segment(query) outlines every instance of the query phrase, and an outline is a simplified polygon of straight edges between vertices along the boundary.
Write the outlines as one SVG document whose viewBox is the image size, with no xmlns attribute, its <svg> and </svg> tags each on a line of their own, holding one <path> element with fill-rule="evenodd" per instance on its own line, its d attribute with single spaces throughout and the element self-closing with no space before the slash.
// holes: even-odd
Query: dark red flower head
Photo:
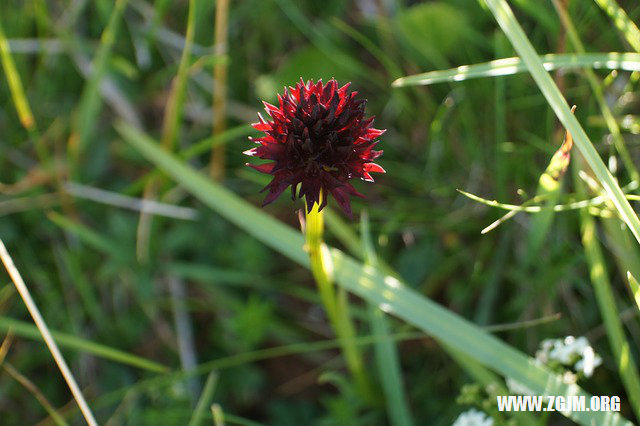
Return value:
<svg viewBox="0 0 640 426">
<path fill-rule="evenodd" d="M 384 173 L 383 168 L 372 162 L 383 153 L 373 150 L 379 137 L 385 131 L 372 128 L 373 118 L 364 118 L 366 100 L 354 98 L 358 92 L 349 92 L 349 83 L 339 88 L 335 78 L 324 85 L 321 80 L 314 84 L 312 80 L 306 83 L 302 80 L 293 87 L 285 88 L 283 95 L 278 95 L 279 107 L 263 102 L 272 121 L 267 121 L 259 114 L 259 123 L 253 124 L 254 128 L 265 133 L 263 137 L 249 139 L 260 145 L 244 153 L 274 162 L 260 165 L 246 164 L 261 172 L 272 174 L 274 179 L 262 190 L 270 190 L 262 205 L 265 206 L 275 200 L 287 187 L 291 186 L 293 199 L 305 197 L 309 212 L 315 203 L 320 202 L 320 192 L 323 192 L 320 210 L 327 204 L 328 193 L 332 195 L 347 215 L 351 216 L 349 194 L 363 197 L 348 181 L 354 177 L 373 182 L 370 172 Z"/>
</svg>

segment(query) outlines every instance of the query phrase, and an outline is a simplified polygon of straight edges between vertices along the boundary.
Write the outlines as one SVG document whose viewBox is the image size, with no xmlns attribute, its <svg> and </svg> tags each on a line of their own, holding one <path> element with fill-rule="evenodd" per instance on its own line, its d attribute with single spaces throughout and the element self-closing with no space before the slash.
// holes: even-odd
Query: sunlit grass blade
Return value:
<svg viewBox="0 0 640 426">
<path fill-rule="evenodd" d="M 637 417 L 640 418 L 640 377 L 621 323 L 605 261 L 597 235 L 595 219 L 584 210 L 580 211 L 582 238 L 586 258 L 589 265 L 590 275 L 596 298 L 608 337 L 611 350 L 618 368 L 620 377 L 627 392 L 630 403 Z M 584 186 L 575 173 L 575 183 L 579 189 Z"/>
<path fill-rule="evenodd" d="M 79 158 L 92 135 L 96 125 L 96 120 L 100 112 L 101 105 L 100 86 L 102 79 L 106 73 L 108 64 L 120 25 L 121 17 L 129 0 L 117 0 L 114 5 L 108 22 L 101 36 L 100 44 L 93 60 L 91 74 L 84 88 L 75 114 L 74 131 L 70 140 L 70 153 L 73 165 Z"/>
<path fill-rule="evenodd" d="M 635 51 L 640 52 L 640 31 L 637 26 L 629 17 L 623 9 L 619 6 L 615 0 L 594 0 L 611 18 L 617 28 L 618 28 Z"/>
<path fill-rule="evenodd" d="M 364 265 L 347 256 L 337 249 L 329 249 L 330 257 L 327 269 L 339 285 L 375 305 L 385 305 L 387 311 L 480 363 L 507 377 L 511 377 L 541 395 L 581 395 L 591 397 L 578 386 L 565 384 L 560 376 L 536 364 L 534 360 L 463 318 L 417 293 L 397 279 L 382 273 L 373 267 Z M 149 160 L 162 169 L 191 193 L 223 217 L 267 245 L 305 267 L 310 268 L 308 256 L 303 247 L 304 241 L 300 233 L 276 220 L 186 165 L 173 155 L 161 149 L 154 140 L 123 122 L 119 122 L 115 127 L 123 138 Z M 616 412 L 592 412 L 565 413 L 571 418 L 583 424 L 630 424 Z"/>
<path fill-rule="evenodd" d="M 580 151 L 607 193 L 624 221 L 630 229 L 639 243 L 640 241 L 640 221 L 615 180 L 603 162 L 584 130 L 571 112 L 566 101 L 545 69 L 543 64 L 505 0 L 485 0 L 497 21 L 526 65 L 529 71 L 551 107 L 568 132 L 572 134 L 575 144 Z"/>
<path fill-rule="evenodd" d="M 634 299 L 639 309 L 640 309 L 640 285 L 633 275 L 628 270 L 627 275 L 627 276 L 631 290 L 634 296 Z"/>
<path fill-rule="evenodd" d="M 520 57 L 510 57 L 477 64 L 460 66 L 452 69 L 433 71 L 399 78 L 392 83 L 393 87 L 400 87 L 418 85 L 427 85 L 445 82 L 453 82 L 471 79 L 512 75 L 529 71 L 527 66 Z M 539 59 L 545 70 L 549 71 L 561 69 L 567 70 L 587 68 L 633 71 L 640 71 L 640 53 L 626 53 L 610 52 L 608 53 L 557 54 L 540 55 Z"/>
<path fill-rule="evenodd" d="M 60 346 L 88 353 L 101 358 L 153 372 L 162 373 L 168 372 L 169 368 L 156 362 L 94 342 L 72 335 L 52 330 L 51 333 Z M 4 316 L 0 316 L 0 330 L 5 332 L 12 329 L 16 336 L 36 340 L 43 340 L 36 327 L 28 323 Z"/>
<path fill-rule="evenodd" d="M 11 54 L 10 48 L 2 26 L 0 23 L 0 58 L 5 76 L 7 79 L 10 90 L 17 113 L 21 123 L 25 129 L 30 130 L 34 129 L 36 123 L 23 88 L 21 80 Z"/>
</svg>

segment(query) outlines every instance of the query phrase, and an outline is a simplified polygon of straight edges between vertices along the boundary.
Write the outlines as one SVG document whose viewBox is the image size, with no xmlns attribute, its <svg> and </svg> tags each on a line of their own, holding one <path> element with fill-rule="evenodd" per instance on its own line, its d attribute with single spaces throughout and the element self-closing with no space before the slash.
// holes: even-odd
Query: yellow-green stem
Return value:
<svg viewBox="0 0 640 426">
<path fill-rule="evenodd" d="M 359 348 L 355 343 L 356 331 L 349 314 L 347 293 L 342 289 L 337 295 L 331 276 L 331 260 L 326 246 L 323 242 L 324 220 L 318 204 L 314 204 L 310 212 L 307 208 L 305 225 L 306 239 L 306 248 L 309 254 L 312 273 L 316 282 L 321 300 L 324 306 L 329 320 L 337 336 L 349 370 L 353 376 L 358 390 L 365 400 L 372 401 L 373 397 L 364 368 L 363 359 Z"/>
</svg>

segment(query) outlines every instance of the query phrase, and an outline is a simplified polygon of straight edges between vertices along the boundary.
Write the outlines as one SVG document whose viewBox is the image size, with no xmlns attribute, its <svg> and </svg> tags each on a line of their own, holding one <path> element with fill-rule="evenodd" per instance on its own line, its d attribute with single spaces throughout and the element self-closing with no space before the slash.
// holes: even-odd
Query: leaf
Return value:
<svg viewBox="0 0 640 426">
<path fill-rule="evenodd" d="M 488 62 L 470 65 L 464 65 L 447 70 L 440 70 L 407 76 L 397 79 L 392 83 L 392 87 L 400 87 L 418 85 L 427 85 L 444 82 L 456 82 L 471 79 L 512 75 L 529 71 L 527 65 L 520 57 L 509 57 Z M 570 70 L 574 69 L 587 68 L 635 71 L 640 70 L 640 53 L 624 53 L 610 52 L 608 53 L 561 54 L 550 54 L 538 56 L 545 70 L 549 71 L 560 69 Z"/>
</svg>

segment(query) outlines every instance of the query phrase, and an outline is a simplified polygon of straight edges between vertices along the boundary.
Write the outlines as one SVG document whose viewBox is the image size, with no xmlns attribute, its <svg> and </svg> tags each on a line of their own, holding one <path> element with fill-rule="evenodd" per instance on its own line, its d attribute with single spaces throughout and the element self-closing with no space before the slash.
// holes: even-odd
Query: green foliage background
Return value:
<svg viewBox="0 0 640 426">
<path fill-rule="evenodd" d="M 532 356 L 542 339 L 585 334 L 605 362 L 592 377 L 579 384 L 594 395 L 621 395 L 623 417 L 632 418 L 634 412 L 620 378 L 589 273 L 594 263 L 581 237 L 581 215 L 575 210 L 553 214 L 548 225 L 523 212 L 483 236 L 480 231 L 505 213 L 469 200 L 455 189 L 517 205 L 536 195 L 539 180 L 565 132 L 529 74 L 393 89 L 390 83 L 402 76 L 517 55 L 484 3 L 466 0 L 430 1 L 341 1 L 249 0 L 230 2 L 228 55 L 213 55 L 215 1 L 81 1 L 11 0 L 0 3 L 0 21 L 36 124 L 29 129 L 22 125 L 4 66 L 0 92 L 0 232 L 50 328 L 68 336 L 58 341 L 100 424 L 187 424 L 199 400 L 208 402 L 201 424 L 213 422 L 208 404 L 218 403 L 228 424 L 388 424 L 389 418 L 370 341 L 362 348 L 378 401 L 366 402 L 357 393 L 337 347 L 313 346 L 335 336 L 320 306 L 311 274 L 217 215 L 147 161 L 113 126 L 122 120 L 160 142 L 167 120 L 179 123 L 174 150 L 189 166 L 208 172 L 211 144 L 223 144 L 227 160 L 223 186 L 256 206 L 268 178 L 244 166 L 249 134 L 262 100 L 275 102 L 277 93 L 300 78 L 348 81 L 368 102 L 368 113 L 376 116 L 376 127 L 388 129 L 379 146 L 386 152 L 379 162 L 388 171 L 373 184 L 355 183 L 368 199 L 354 201 L 355 220 L 351 223 L 337 211 L 328 217 L 327 243 L 361 259 L 359 213 L 367 210 L 375 252 L 410 288 L 479 326 L 508 325 L 496 337 Z M 400 333 L 397 348 L 406 398 L 415 424 L 449 424 L 468 406 L 455 401 L 464 385 L 480 381 L 469 362 L 454 355 L 432 338 L 391 317 L 391 333 Z M 0 274 L 0 336 L 16 333 L 5 361 L 30 380 L 68 422 L 79 424 L 81 417 L 47 349 L 39 340 L 24 305 L 4 272 Z M 601 206 L 611 217 L 598 219 L 597 236 L 606 253 L 598 261 L 607 273 L 632 356 L 637 359 L 640 340 L 638 312 L 627 288 L 626 273 L 640 266 L 639 248 L 609 205 Z M 554 74 L 566 99 L 577 106 L 576 116 L 623 187 L 633 180 L 633 173 L 620 165 L 598 102 L 583 70 Z M 637 76 L 626 72 L 595 71 L 599 86 L 614 115 L 634 164 L 639 159 Z M 82 197 L 70 182 L 141 199 L 151 178 L 158 184 L 157 200 L 190 208 L 193 219 L 154 218 L 146 240 L 139 234 L 140 213 Z M 517 0 L 511 6 L 539 54 L 576 52 L 551 2 Z M 565 6 L 588 53 L 633 51 L 596 2 L 567 1 Z M 0 369 L 0 424 L 36 424 L 49 415 L 32 393 Z M 212 68 L 221 62 L 227 65 L 227 133 L 212 140 Z M 165 113 L 179 70 L 190 5 L 194 38 L 186 68 L 182 117 Z M 302 207 L 284 196 L 263 211 L 292 227 L 299 227 L 296 210 Z M 361 337 L 373 335 L 363 302 L 354 297 L 350 306 Z M 569 170 L 558 204 L 586 198 Z M 221 362 L 193 377 L 170 374 L 214 359 Z M 638 19 L 640 8 L 631 2 L 620 2 L 633 21 Z M 111 50 L 101 37 L 106 27 L 114 30 Z M 540 418 L 553 424 L 564 419 L 555 414 Z M 256 352 L 296 344 L 291 351 Z M 576 173 L 582 158 L 575 151 L 573 161 Z M 86 68 L 93 61 L 93 81 Z M 91 345 L 101 344 L 101 357 Z M 541 236 L 541 247 L 530 241 Z"/>
</svg>

